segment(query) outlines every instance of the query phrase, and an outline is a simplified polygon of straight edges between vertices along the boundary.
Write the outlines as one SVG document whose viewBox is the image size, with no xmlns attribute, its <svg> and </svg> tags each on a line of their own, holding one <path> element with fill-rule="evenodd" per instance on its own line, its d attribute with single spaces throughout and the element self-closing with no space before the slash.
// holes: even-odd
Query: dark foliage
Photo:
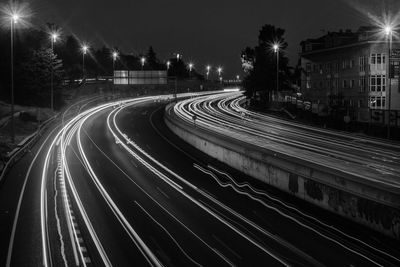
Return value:
<svg viewBox="0 0 400 267">
<path fill-rule="evenodd" d="M 246 90 L 246 95 L 251 98 L 255 98 L 256 92 L 260 95 L 263 102 L 269 101 L 270 92 L 276 90 L 277 76 L 276 78 L 277 64 L 277 55 L 272 48 L 273 44 L 278 43 L 280 47 L 279 51 L 279 76 L 280 90 L 288 88 L 291 84 L 290 81 L 291 73 L 288 64 L 288 59 L 284 52 L 287 47 L 284 37 L 285 31 L 272 25 L 264 25 L 259 32 L 258 41 L 258 45 L 253 48 L 247 47 L 241 52 L 242 63 L 242 67 L 247 74 L 244 79 L 243 84 Z"/>
</svg>

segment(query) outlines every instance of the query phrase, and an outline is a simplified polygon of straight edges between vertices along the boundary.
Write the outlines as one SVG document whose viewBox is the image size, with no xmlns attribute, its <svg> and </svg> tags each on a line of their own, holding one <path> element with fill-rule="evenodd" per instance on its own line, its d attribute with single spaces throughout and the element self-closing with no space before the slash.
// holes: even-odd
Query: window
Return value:
<svg viewBox="0 0 400 267">
<path fill-rule="evenodd" d="M 370 61 L 371 65 L 381 65 L 382 68 L 382 65 L 385 65 L 386 59 L 386 54 L 371 54 L 371 59 Z"/>
<path fill-rule="evenodd" d="M 311 63 L 307 63 L 306 66 L 306 71 L 307 73 L 311 73 Z"/>
<path fill-rule="evenodd" d="M 370 92 L 385 92 L 386 88 L 386 76 L 384 75 L 371 75 L 370 78 Z"/>
<path fill-rule="evenodd" d="M 315 63 L 313 66 L 313 72 L 316 73 L 318 72 L 317 67 L 317 66 Z"/>
<path fill-rule="evenodd" d="M 349 68 L 353 68 L 354 66 L 354 61 L 352 58 L 349 62 Z"/>
<path fill-rule="evenodd" d="M 376 54 L 372 54 L 371 57 L 371 65 L 375 65 L 376 63 Z"/>
<path fill-rule="evenodd" d="M 347 88 L 348 84 L 347 85 L 347 80 L 343 80 L 343 86 L 341 87 L 346 88 Z"/>
<path fill-rule="evenodd" d="M 381 96 L 375 97 L 376 96 L 373 96 L 369 97 L 369 107 L 372 109 L 385 109 L 386 105 L 386 98 L 384 97 L 379 97 Z"/>
<path fill-rule="evenodd" d="M 364 56 L 360 56 L 359 59 L 359 71 L 361 72 L 365 72 L 366 68 L 366 58 Z"/>
<path fill-rule="evenodd" d="M 334 72 L 337 73 L 338 73 L 339 69 L 339 63 L 336 61 L 334 64 Z"/>
<path fill-rule="evenodd" d="M 376 54 L 376 64 L 382 64 L 382 61 L 381 54 Z"/>
<path fill-rule="evenodd" d="M 323 73 L 323 69 L 322 64 L 319 64 L 319 73 L 322 74 Z"/>
<path fill-rule="evenodd" d="M 354 80 L 350 80 L 349 87 L 352 88 L 354 87 L 354 82 L 355 84 Z"/>
<path fill-rule="evenodd" d="M 365 92 L 365 88 L 366 84 L 365 76 L 360 76 L 359 81 L 359 92 L 361 93 Z"/>
<path fill-rule="evenodd" d="M 364 100 L 360 99 L 358 101 L 358 108 L 362 108 L 364 104 L 363 105 L 363 101 Z"/>
<path fill-rule="evenodd" d="M 308 75 L 306 78 L 306 88 L 309 89 L 311 88 L 311 79 Z"/>
</svg>

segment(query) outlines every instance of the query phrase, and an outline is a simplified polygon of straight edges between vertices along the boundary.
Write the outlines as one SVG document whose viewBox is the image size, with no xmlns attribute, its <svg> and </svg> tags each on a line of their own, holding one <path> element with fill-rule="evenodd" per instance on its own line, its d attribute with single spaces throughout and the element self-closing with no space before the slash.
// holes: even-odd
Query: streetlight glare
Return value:
<svg viewBox="0 0 400 267">
<path fill-rule="evenodd" d="M 55 32 L 51 33 L 51 38 L 53 42 L 56 42 L 59 37 L 59 34 Z"/>
<path fill-rule="evenodd" d="M 112 54 L 113 59 L 116 60 L 117 59 L 119 55 L 118 52 L 114 51 Z"/>
<path fill-rule="evenodd" d="M 82 45 L 82 48 L 83 54 L 86 54 L 89 48 L 87 45 Z"/>
<path fill-rule="evenodd" d="M 11 15 L 11 20 L 12 18 L 13 23 L 17 23 L 20 19 L 20 15 L 16 13 L 15 13 Z"/>
<path fill-rule="evenodd" d="M 393 30 L 393 27 L 391 25 L 387 25 L 384 27 L 384 31 L 386 35 L 388 35 L 392 34 Z"/>
<path fill-rule="evenodd" d="M 273 48 L 275 53 L 279 50 L 280 46 L 279 48 L 279 44 L 275 44 L 277 43 L 273 44 Z"/>
</svg>

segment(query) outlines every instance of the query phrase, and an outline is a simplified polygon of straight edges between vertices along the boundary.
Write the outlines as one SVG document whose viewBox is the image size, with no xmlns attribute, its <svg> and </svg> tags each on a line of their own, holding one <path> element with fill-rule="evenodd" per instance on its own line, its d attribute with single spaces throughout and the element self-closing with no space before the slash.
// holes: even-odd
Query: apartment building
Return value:
<svg viewBox="0 0 400 267">
<path fill-rule="evenodd" d="M 320 110 L 325 110 L 328 115 L 334 106 L 339 107 L 355 120 L 362 121 L 369 121 L 373 110 L 389 111 L 389 102 L 391 111 L 400 110 L 400 93 L 398 76 L 390 79 L 388 74 L 389 62 L 388 55 L 389 47 L 387 38 L 374 27 L 362 27 L 356 32 L 348 30 L 328 33 L 318 39 L 309 39 L 301 42 L 301 60 L 302 74 L 301 89 L 304 99 L 320 106 Z M 399 52 L 400 44 L 393 39 L 391 54 Z M 389 96 L 389 79 L 391 81 L 390 92 Z"/>
</svg>

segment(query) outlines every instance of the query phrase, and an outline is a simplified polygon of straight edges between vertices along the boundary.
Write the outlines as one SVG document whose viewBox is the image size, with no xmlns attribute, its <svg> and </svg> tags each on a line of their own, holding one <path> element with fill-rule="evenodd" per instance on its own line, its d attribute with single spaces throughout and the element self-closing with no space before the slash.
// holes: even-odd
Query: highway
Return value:
<svg viewBox="0 0 400 267">
<path fill-rule="evenodd" d="M 129 99 L 112 102 L 87 102 L 49 131 L 27 156 L 11 171 L 10 176 L 0 188 L 1 234 L 7 237 L 1 239 L 1 266 L 218 266 L 400 266 L 399 243 L 278 191 L 248 177 L 192 148 L 170 132 L 163 121 L 164 110 L 171 96 L 158 96 Z M 345 172 L 357 165 L 360 171 L 371 169 L 369 179 L 397 188 L 398 182 L 394 178 L 398 173 L 398 147 L 376 145 L 377 141 L 314 129 L 246 111 L 240 107 L 240 93 L 222 93 L 202 96 L 192 95 L 174 107 L 175 114 L 190 122 L 193 114 L 197 115 L 196 126 L 242 138 L 244 134 L 249 142 L 276 149 L 281 153 L 289 153 L 291 146 L 310 158 L 321 148 L 321 164 L 347 161 L 351 167 L 342 164 Z M 370 162 L 384 167 L 373 168 Z M 306 141 L 310 144 L 307 149 L 303 145 Z"/>
<path fill-rule="evenodd" d="M 286 155 L 319 164 L 341 172 L 347 173 L 384 186 L 398 193 L 400 188 L 400 145 L 396 143 L 391 143 L 380 140 L 337 132 L 308 126 L 293 122 L 249 111 L 238 105 L 243 98 L 240 93 L 234 93 L 229 96 L 212 96 L 199 99 L 183 101 L 173 108 L 176 114 L 186 121 L 191 122 L 194 113 L 197 118 L 196 125 L 240 140 L 244 140 L 248 143 Z"/>
</svg>

